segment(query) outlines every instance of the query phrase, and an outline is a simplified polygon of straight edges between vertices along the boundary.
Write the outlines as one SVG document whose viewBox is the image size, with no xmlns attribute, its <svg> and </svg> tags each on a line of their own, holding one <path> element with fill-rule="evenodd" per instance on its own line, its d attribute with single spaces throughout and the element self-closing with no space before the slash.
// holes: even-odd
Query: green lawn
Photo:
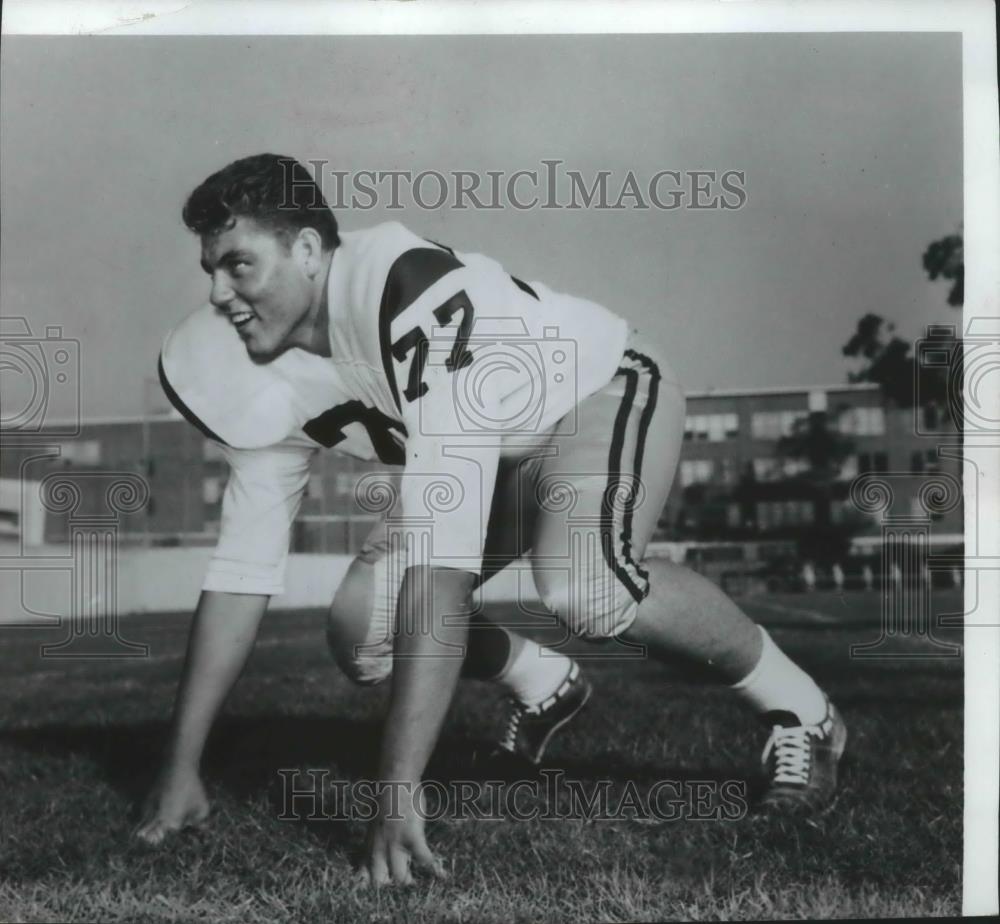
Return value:
<svg viewBox="0 0 1000 924">
<path fill-rule="evenodd" d="M 188 623 L 185 616 L 136 617 L 125 623 L 127 636 L 150 645 L 150 658 L 126 662 L 61 662 L 39 658 L 39 644 L 58 639 L 56 630 L 6 629 L 0 659 L 5 682 L 0 737 L 0 921 L 338 921 L 589 921 L 922 916 L 960 913 L 963 689 L 960 659 L 851 659 L 850 645 L 879 638 L 877 594 L 757 596 L 743 601 L 786 650 L 816 676 L 839 704 L 851 731 L 840 796 L 825 815 L 795 820 L 750 815 L 736 820 L 442 820 L 428 825 L 430 843 L 451 869 L 450 880 L 403 890 L 368 891 L 353 884 L 351 867 L 365 829 L 359 821 L 283 821 L 280 769 L 329 769 L 334 778 L 357 779 L 372 775 L 386 689 L 353 689 L 327 657 L 320 613 L 273 614 L 212 742 L 205 770 L 215 809 L 208 829 L 185 834 L 159 851 L 136 847 L 128 838 L 137 801 L 147 784 L 164 737 Z M 766 735 L 732 697 L 687 666 L 591 658 L 584 663 L 596 690 L 586 712 L 551 745 L 547 763 L 589 787 L 606 778 L 617 795 L 630 782 L 643 795 L 660 779 L 688 788 L 696 781 L 748 781 Z M 497 730 L 499 695 L 486 685 L 465 683 L 459 692 L 431 771 L 437 779 L 483 776 L 473 759 Z M 938 593 L 937 611 L 961 610 L 958 594 Z M 904 639 L 910 654 L 928 650 L 926 644 Z"/>
</svg>

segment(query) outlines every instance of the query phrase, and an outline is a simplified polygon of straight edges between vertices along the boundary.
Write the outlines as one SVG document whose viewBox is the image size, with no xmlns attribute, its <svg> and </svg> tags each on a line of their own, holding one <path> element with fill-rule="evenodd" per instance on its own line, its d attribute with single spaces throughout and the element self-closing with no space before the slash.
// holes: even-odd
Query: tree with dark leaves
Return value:
<svg viewBox="0 0 1000 924">
<path fill-rule="evenodd" d="M 932 281 L 942 278 L 951 281 L 952 285 L 947 298 L 947 303 L 953 307 L 961 307 L 964 302 L 964 241 L 961 233 L 956 233 L 931 243 L 923 255 L 923 267 Z"/>
<path fill-rule="evenodd" d="M 929 339 L 934 341 L 934 350 L 951 358 L 948 365 L 922 365 L 912 353 L 913 345 L 897 336 L 892 322 L 875 313 L 867 313 L 858 322 L 854 333 L 841 350 L 845 356 L 865 360 L 859 371 L 848 374 L 850 382 L 870 382 L 878 384 L 886 400 L 899 407 L 934 411 L 942 419 L 949 414 L 949 388 L 961 381 L 960 369 L 956 372 L 962 356 L 962 342 L 948 326 L 931 327 L 928 333 Z M 955 233 L 932 242 L 923 254 L 923 267 L 932 281 L 942 278 L 952 283 L 947 299 L 949 306 L 960 307 L 964 299 L 964 253 L 962 233 Z"/>
</svg>

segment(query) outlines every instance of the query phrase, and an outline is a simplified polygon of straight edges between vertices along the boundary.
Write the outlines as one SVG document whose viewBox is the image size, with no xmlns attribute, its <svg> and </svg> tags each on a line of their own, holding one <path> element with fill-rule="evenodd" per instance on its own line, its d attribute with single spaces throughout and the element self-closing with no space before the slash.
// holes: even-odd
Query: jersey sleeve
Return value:
<svg viewBox="0 0 1000 924">
<path fill-rule="evenodd" d="M 215 551 L 209 563 L 203 590 L 270 595 L 283 594 L 291 527 L 297 514 L 309 475 L 310 464 L 314 449 L 291 441 L 269 447 L 257 449 L 237 449 L 223 445 L 222 450 L 230 466 L 230 474 L 223 498 L 220 533 Z"/>
</svg>

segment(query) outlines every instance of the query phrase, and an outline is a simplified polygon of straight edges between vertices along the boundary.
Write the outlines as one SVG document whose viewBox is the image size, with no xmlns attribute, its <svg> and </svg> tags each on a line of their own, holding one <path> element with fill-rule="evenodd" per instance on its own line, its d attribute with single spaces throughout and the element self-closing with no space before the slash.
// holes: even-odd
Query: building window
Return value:
<svg viewBox="0 0 1000 924">
<path fill-rule="evenodd" d="M 713 477 L 714 464 L 712 460 L 682 460 L 680 467 L 680 476 L 682 488 L 693 484 L 709 482 Z"/>
<path fill-rule="evenodd" d="M 720 442 L 737 437 L 739 430 L 738 414 L 733 413 L 690 415 L 685 418 L 685 429 L 684 440 L 689 441 L 699 441 Z"/>
<path fill-rule="evenodd" d="M 751 434 L 754 439 L 768 439 L 772 440 L 791 435 L 797 422 L 808 417 L 808 412 L 803 410 L 784 410 L 782 411 L 764 411 L 754 413 L 751 418 Z"/>
<path fill-rule="evenodd" d="M 321 474 L 317 473 L 311 473 L 307 483 L 305 495 L 308 498 L 319 499 L 323 499 L 324 495 L 324 482 Z"/>
<path fill-rule="evenodd" d="M 342 496 L 349 495 L 353 495 L 358 481 L 359 475 L 353 472 L 337 472 L 336 479 L 336 490 L 337 494 Z"/>
<path fill-rule="evenodd" d="M 837 524 L 841 524 L 850 521 L 857 513 L 857 509 L 850 500 L 837 499 L 830 502 L 830 518 L 832 523 Z"/>
<path fill-rule="evenodd" d="M 768 481 L 777 480 L 783 477 L 793 477 L 808 471 L 810 467 L 808 460 L 802 458 L 788 457 L 758 457 L 753 460 L 754 477 L 758 481 Z"/>
<path fill-rule="evenodd" d="M 727 525 L 731 528 L 739 528 L 742 524 L 741 509 L 739 503 L 731 503 L 727 505 Z"/>
<path fill-rule="evenodd" d="M 880 436 L 885 434 L 885 415 L 882 407 L 852 407 L 843 411 L 839 419 L 839 428 L 841 433 L 858 436 Z"/>
<path fill-rule="evenodd" d="M 808 459 L 787 457 L 782 459 L 781 464 L 781 472 L 786 477 L 793 477 L 803 473 L 809 471 L 810 465 Z"/>
<path fill-rule="evenodd" d="M 202 492 L 203 502 L 207 505 L 214 505 L 219 503 L 223 492 L 222 479 L 218 477 L 207 477 L 203 479 Z"/>
<path fill-rule="evenodd" d="M 923 473 L 935 473 L 940 472 L 940 461 L 936 450 L 931 449 L 927 450 L 916 450 L 911 453 L 911 471 L 918 474 Z"/>
<path fill-rule="evenodd" d="M 718 478 L 720 483 L 728 486 L 735 485 L 738 481 L 738 465 L 737 460 L 727 457 L 718 460 Z"/>
<path fill-rule="evenodd" d="M 842 461 L 839 477 L 845 480 L 850 480 L 856 478 L 859 472 L 859 460 L 857 455 L 849 455 Z"/>
<path fill-rule="evenodd" d="M 774 526 L 774 506 L 773 502 L 761 502 L 756 504 L 756 517 L 758 529 L 765 530 Z"/>
<path fill-rule="evenodd" d="M 101 441 L 96 439 L 84 440 L 79 439 L 60 444 L 60 457 L 66 464 L 99 465 L 101 460 Z"/>
<path fill-rule="evenodd" d="M 860 453 L 858 457 L 859 463 L 859 468 L 862 474 L 871 473 L 885 473 L 889 471 L 888 460 L 888 454 L 884 452 L 877 452 L 873 453 Z"/>
<path fill-rule="evenodd" d="M 784 526 L 804 525 L 813 523 L 815 518 L 814 504 L 810 501 L 798 500 L 787 500 L 783 501 L 774 501 L 758 502 L 756 506 L 757 524 L 759 529 L 769 529 Z"/>
<path fill-rule="evenodd" d="M 820 389 L 810 391 L 808 395 L 808 409 L 810 413 L 826 412 L 828 409 L 828 394 L 824 391 Z"/>
<path fill-rule="evenodd" d="M 773 457 L 753 458 L 753 471 L 755 480 L 760 481 L 765 481 L 772 480 L 777 477 L 778 469 L 778 460 Z"/>
</svg>

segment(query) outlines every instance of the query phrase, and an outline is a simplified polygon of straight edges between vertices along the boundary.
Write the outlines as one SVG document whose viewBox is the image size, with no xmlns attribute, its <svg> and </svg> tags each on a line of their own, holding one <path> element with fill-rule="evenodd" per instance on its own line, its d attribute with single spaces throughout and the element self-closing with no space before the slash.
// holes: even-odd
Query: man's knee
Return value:
<svg viewBox="0 0 1000 924">
<path fill-rule="evenodd" d="M 392 656 L 391 651 L 387 654 L 374 647 L 368 652 L 363 645 L 348 650 L 340 649 L 333 652 L 335 662 L 347 678 L 353 683 L 360 686 L 375 686 L 387 680 L 392 674 Z"/>
<path fill-rule="evenodd" d="M 384 614 L 387 608 L 384 601 L 380 604 L 377 598 L 379 569 L 371 563 L 355 559 L 338 588 L 328 613 L 326 633 L 328 647 L 337 665 L 352 682 L 365 686 L 381 683 L 392 674 L 392 631 Z"/>
</svg>

